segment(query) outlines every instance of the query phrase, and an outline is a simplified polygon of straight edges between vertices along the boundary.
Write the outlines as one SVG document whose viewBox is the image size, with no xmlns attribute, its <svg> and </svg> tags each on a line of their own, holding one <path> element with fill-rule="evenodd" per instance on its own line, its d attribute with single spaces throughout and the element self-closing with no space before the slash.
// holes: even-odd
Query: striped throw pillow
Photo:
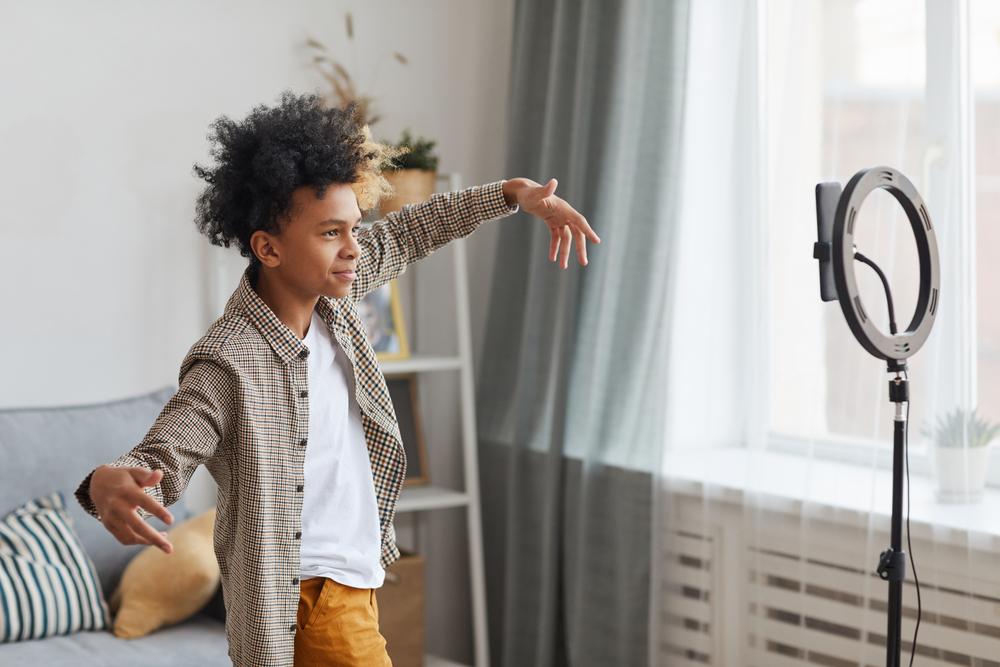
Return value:
<svg viewBox="0 0 1000 667">
<path fill-rule="evenodd" d="M 65 511 L 65 496 L 61 491 L 29 502 L 13 511 L 0 521 L 0 643 L 42 638 L 84 631 L 109 629 L 110 615 L 94 565 L 84 550 L 72 526 L 72 521 Z"/>
</svg>

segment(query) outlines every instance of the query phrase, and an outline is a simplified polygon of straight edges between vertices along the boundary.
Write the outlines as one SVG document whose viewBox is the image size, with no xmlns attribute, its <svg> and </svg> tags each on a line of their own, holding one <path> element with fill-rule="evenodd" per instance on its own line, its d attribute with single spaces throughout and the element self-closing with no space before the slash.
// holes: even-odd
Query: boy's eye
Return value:
<svg viewBox="0 0 1000 667">
<path fill-rule="evenodd" d="M 360 226 L 355 226 L 353 229 L 355 236 L 360 230 Z M 336 233 L 334 232 L 339 232 L 339 230 L 333 229 L 326 231 L 325 234 Z"/>
</svg>

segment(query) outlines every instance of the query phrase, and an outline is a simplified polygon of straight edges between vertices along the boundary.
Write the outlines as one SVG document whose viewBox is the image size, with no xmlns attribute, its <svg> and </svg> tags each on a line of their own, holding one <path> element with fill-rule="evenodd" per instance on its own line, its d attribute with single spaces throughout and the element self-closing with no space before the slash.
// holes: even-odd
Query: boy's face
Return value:
<svg viewBox="0 0 1000 667">
<path fill-rule="evenodd" d="M 316 198 L 316 190 L 307 185 L 294 190 L 288 216 L 281 223 L 279 236 L 262 231 L 253 232 L 252 242 L 262 262 L 275 271 L 286 285 L 310 297 L 321 295 L 336 298 L 347 296 L 355 278 L 352 274 L 342 274 L 356 270 L 361 251 L 357 238 L 361 214 L 355 193 L 349 184 L 329 184 L 322 199 Z M 259 235 L 262 240 L 254 243 L 253 238 Z"/>
</svg>

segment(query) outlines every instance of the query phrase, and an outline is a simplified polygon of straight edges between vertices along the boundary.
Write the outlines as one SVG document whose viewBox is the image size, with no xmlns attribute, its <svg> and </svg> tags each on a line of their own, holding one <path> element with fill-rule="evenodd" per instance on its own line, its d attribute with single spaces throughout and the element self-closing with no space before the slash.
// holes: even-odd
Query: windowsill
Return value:
<svg viewBox="0 0 1000 667">
<path fill-rule="evenodd" d="M 799 514 L 802 503 L 810 505 L 810 514 L 827 515 L 843 520 L 845 511 L 865 520 L 871 515 L 889 522 L 892 506 L 892 471 L 783 453 L 752 451 L 743 448 L 722 448 L 706 451 L 668 454 L 663 468 L 673 490 L 742 504 L 748 496 L 762 507 Z M 1000 536 L 1000 491 L 988 485 L 981 500 L 974 503 L 942 503 L 935 498 L 935 482 L 931 477 L 914 475 L 911 460 L 910 523 L 914 533 L 943 528 L 981 534 Z M 905 541 L 907 505 L 906 474 L 904 461 L 902 517 Z"/>
</svg>

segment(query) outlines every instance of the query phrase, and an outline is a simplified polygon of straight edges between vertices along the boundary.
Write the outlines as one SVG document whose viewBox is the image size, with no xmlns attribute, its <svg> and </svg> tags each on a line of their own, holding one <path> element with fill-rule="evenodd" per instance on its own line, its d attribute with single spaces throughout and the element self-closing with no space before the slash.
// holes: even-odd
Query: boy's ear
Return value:
<svg viewBox="0 0 1000 667">
<path fill-rule="evenodd" d="M 262 230 L 257 230 L 250 236 L 250 243 L 251 249 L 262 264 L 272 267 L 277 266 L 281 261 L 271 234 Z"/>
</svg>

